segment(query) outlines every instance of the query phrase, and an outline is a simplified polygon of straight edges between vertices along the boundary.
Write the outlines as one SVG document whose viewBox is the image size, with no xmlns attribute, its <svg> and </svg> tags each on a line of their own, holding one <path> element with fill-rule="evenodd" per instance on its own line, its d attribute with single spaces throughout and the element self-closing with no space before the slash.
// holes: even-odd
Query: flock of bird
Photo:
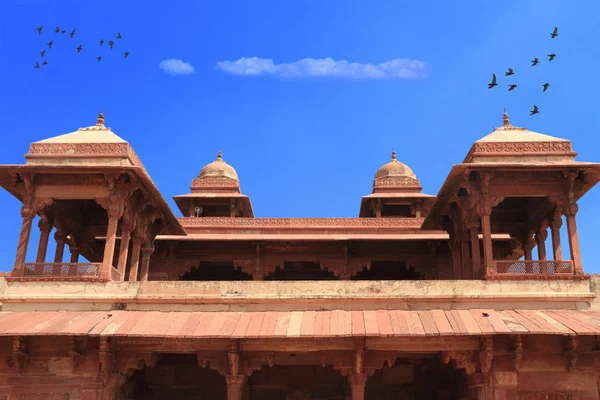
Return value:
<svg viewBox="0 0 600 400">
<path fill-rule="evenodd" d="M 36 61 L 34 68 L 41 68 L 41 66 L 48 65 L 48 61 L 44 58 L 47 50 L 51 50 L 55 40 L 52 39 L 47 43 L 48 49 L 43 49 L 40 53 L 42 61 Z M 54 31 L 55 35 L 65 35 L 67 31 L 57 26 Z M 37 28 L 38 35 L 41 36 L 44 28 L 43 25 Z M 109 40 L 107 44 L 110 48 L 112 50 L 115 43 L 113 40 Z M 75 48 L 76 52 L 79 53 L 83 50 L 83 46 L 80 43 L 79 46 Z M 69 34 L 70 39 L 73 39 L 75 35 L 76 29 L 73 29 Z M 122 39 L 122 35 L 118 31 L 115 39 Z M 104 39 L 99 39 L 99 45 L 101 46 L 105 43 Z M 96 59 L 98 63 L 102 61 L 102 56 L 98 56 Z M 124 58 L 128 57 L 130 53 L 127 50 L 124 54 Z"/>
<path fill-rule="evenodd" d="M 488 89 L 492 89 L 493 87 L 498 86 L 496 76 L 497 75 L 493 74 L 491 83 L 488 84 Z M 551 39 L 555 39 L 558 35 L 558 27 L 555 27 L 553 31 L 550 35 Z M 534 115 L 540 113 L 538 108 L 535 104 L 530 112 L 530 115 Z M 531 62 L 531 66 L 534 67 L 540 63 L 539 58 L 534 58 Z M 515 74 L 512 68 L 508 68 L 508 70 L 505 74 L 505 76 L 511 76 Z M 517 84 L 509 84 L 508 91 L 512 91 L 517 88 Z M 547 60 L 550 62 L 556 58 L 556 54 L 552 53 L 548 55 L 549 59 Z M 547 81 L 546 83 L 542 84 L 543 90 L 541 91 L 546 92 L 546 91 L 550 85 Z"/>
</svg>

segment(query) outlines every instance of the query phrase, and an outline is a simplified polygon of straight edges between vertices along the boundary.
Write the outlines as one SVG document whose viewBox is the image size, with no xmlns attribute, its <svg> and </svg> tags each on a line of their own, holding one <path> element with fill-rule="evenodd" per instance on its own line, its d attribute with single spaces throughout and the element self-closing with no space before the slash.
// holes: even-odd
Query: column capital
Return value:
<svg viewBox="0 0 600 400">
<path fill-rule="evenodd" d="M 148 256 L 152 255 L 155 249 L 154 250 L 154 246 L 143 246 L 141 249 L 143 255 Z"/>
<path fill-rule="evenodd" d="M 80 250 L 81 250 L 79 246 L 69 246 L 69 250 L 71 254 L 79 254 Z"/>
<path fill-rule="evenodd" d="M 49 221 L 47 216 L 45 214 L 41 214 L 40 217 L 40 219 L 38 223 L 38 226 L 41 232 L 46 233 L 44 232 L 49 232 L 51 229 L 51 225 Z"/>
<path fill-rule="evenodd" d="M 578 210 L 578 206 L 576 202 L 570 202 L 565 208 L 564 212 L 567 217 L 573 217 L 577 214 Z"/>
<path fill-rule="evenodd" d="M 54 234 L 54 238 L 56 242 L 60 242 L 64 243 L 66 239 L 65 231 L 59 226 L 57 226 Z"/>
<path fill-rule="evenodd" d="M 368 377 L 366 373 L 352 373 L 348 375 L 350 385 L 353 386 L 363 387 L 367 384 L 366 383 Z"/>
<path fill-rule="evenodd" d="M 28 205 L 23 205 L 21 208 L 20 212 L 22 217 L 25 219 L 33 219 L 36 215 L 37 214 L 35 210 L 33 208 L 26 206 Z"/>
</svg>

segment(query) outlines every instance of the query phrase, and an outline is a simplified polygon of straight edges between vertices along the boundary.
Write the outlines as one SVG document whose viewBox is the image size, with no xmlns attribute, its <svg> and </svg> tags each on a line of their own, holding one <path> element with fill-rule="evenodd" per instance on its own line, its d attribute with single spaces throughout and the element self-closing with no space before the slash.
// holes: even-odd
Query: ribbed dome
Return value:
<svg viewBox="0 0 600 400">
<path fill-rule="evenodd" d="M 212 179 L 225 178 L 234 180 L 239 181 L 238 176 L 234 168 L 225 162 L 222 157 L 222 153 L 220 151 L 216 160 L 204 166 L 197 177 L 198 178 Z"/>
<path fill-rule="evenodd" d="M 396 158 L 396 154 L 394 150 L 392 153 L 392 160 L 386 164 L 380 167 L 375 176 L 375 181 L 386 178 L 399 178 L 406 177 L 416 179 L 416 176 L 410 168 L 406 165 L 400 162 Z"/>
</svg>

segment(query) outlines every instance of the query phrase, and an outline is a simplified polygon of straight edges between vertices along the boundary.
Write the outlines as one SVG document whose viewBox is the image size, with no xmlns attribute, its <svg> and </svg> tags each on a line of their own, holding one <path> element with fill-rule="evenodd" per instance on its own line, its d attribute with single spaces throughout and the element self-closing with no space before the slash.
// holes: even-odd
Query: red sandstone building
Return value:
<svg viewBox="0 0 600 400">
<path fill-rule="evenodd" d="M 0 400 L 182 399 L 275 400 L 409 399 L 600 400 L 600 313 L 596 278 L 583 274 L 576 227 L 577 201 L 600 180 L 600 164 L 576 161 L 571 142 L 512 126 L 505 113 L 503 126 L 474 143 L 463 162 L 453 166 L 437 196 L 424 194 L 417 176 L 394 156 L 375 173 L 372 194 L 363 196 L 357 218 L 255 218 L 249 197 L 242 194 L 237 173 L 220 155 L 193 179 L 190 192 L 173 197 L 183 217 L 176 217 L 129 144 L 106 127 L 101 113 L 96 125 L 31 144 L 24 165 L 0 165 L 0 186 L 22 202 L 22 222 L 13 270 L 0 280 Z M 39 242 L 29 243 L 35 219 L 40 232 Z M 26 259 L 28 245 L 38 248 L 35 260 Z M 47 256 L 49 245 L 55 249 L 53 260 Z"/>
</svg>

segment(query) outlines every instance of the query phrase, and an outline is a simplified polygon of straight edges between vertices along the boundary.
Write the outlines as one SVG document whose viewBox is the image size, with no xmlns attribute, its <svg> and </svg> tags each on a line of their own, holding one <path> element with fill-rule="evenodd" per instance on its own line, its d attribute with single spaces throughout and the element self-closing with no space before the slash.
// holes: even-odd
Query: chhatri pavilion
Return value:
<svg viewBox="0 0 600 400">
<path fill-rule="evenodd" d="M 393 156 L 375 174 L 372 191 L 361 199 L 356 218 L 263 218 L 255 216 L 249 196 L 244 195 L 237 172 L 220 153 L 192 179 L 190 188 L 172 197 L 179 210 L 172 210 L 129 143 L 107 128 L 101 113 L 95 125 L 32 143 L 22 165 L 0 165 L 0 186 L 23 203 L 13 270 L 0 277 L 0 400 L 123 400 L 127 399 L 278 400 L 476 400 L 600 400 L 600 280 L 583 272 L 577 230 L 578 200 L 600 180 L 600 164 L 578 161 L 570 141 L 512 126 L 505 112 L 503 125 L 473 144 L 462 163 L 453 165 L 437 195 L 423 193 L 421 183 L 412 169 Z M 30 240 L 32 229 L 39 229 L 39 240 Z M 26 258 L 31 247 L 36 259 Z"/>
</svg>

